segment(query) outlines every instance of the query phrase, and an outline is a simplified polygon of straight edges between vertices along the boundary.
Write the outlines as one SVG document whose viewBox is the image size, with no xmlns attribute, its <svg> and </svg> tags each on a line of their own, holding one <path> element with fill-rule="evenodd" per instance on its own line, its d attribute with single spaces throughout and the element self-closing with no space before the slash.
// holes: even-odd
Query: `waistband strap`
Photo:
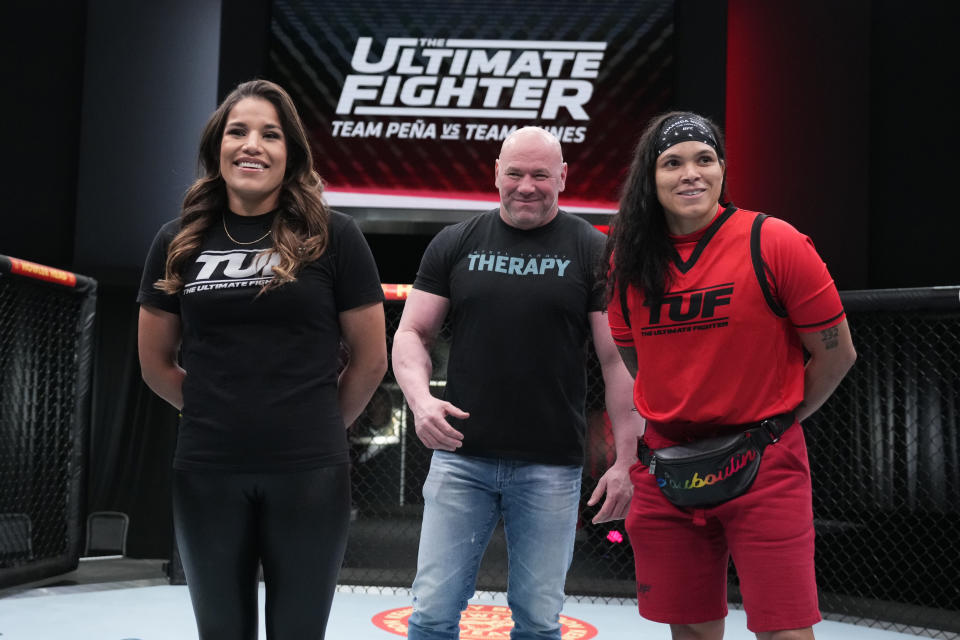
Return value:
<svg viewBox="0 0 960 640">
<path fill-rule="evenodd" d="M 761 449 L 770 444 L 777 442 L 780 438 L 795 422 L 795 414 L 793 410 L 772 416 L 760 421 L 743 425 L 743 432 L 751 431 L 760 444 Z M 654 450 L 649 449 L 642 438 L 638 442 L 638 458 L 642 464 L 649 467 Z"/>
</svg>

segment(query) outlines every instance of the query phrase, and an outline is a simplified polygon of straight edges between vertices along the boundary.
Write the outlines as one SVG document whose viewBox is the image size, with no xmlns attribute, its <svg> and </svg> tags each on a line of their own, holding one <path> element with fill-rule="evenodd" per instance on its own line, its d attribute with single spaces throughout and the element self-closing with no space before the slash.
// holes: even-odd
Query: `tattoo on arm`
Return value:
<svg viewBox="0 0 960 640">
<path fill-rule="evenodd" d="M 820 332 L 821 338 L 826 350 L 830 350 L 838 347 L 839 343 L 838 337 L 839 335 L 839 327 L 833 327 Z"/>
</svg>

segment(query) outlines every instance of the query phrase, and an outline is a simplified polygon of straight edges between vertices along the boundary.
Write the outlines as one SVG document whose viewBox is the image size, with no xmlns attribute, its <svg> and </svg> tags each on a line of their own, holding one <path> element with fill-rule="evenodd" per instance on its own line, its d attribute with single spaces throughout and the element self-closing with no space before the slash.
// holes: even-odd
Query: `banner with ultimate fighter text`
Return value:
<svg viewBox="0 0 960 640">
<path fill-rule="evenodd" d="M 569 210 L 613 211 L 640 129 L 651 116 L 669 107 L 673 89 L 673 2 L 661 0 L 558 1 L 513 3 L 445 0 L 368 0 L 364 2 L 273 0 L 268 74 L 291 93 L 303 116 L 313 145 L 317 168 L 327 184 L 330 204 L 391 208 L 432 199 L 454 209 L 463 202 L 484 207 L 498 199 L 493 184 L 494 162 L 503 138 L 517 128 L 533 124 L 551 130 L 561 140 L 570 171 L 560 205 Z"/>
</svg>

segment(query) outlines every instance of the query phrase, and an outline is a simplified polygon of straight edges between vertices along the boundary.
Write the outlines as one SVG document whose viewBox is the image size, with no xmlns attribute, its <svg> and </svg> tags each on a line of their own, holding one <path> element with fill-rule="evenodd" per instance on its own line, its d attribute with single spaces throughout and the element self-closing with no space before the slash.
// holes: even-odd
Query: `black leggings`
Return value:
<svg viewBox="0 0 960 640">
<path fill-rule="evenodd" d="M 174 471 L 173 494 L 175 532 L 201 640 L 256 640 L 258 633 L 258 564 L 262 564 L 265 589 L 265 622 L 269 640 L 302 640 L 323 639 L 346 543 L 350 512 L 349 464 L 291 473 L 231 473 Z"/>
</svg>

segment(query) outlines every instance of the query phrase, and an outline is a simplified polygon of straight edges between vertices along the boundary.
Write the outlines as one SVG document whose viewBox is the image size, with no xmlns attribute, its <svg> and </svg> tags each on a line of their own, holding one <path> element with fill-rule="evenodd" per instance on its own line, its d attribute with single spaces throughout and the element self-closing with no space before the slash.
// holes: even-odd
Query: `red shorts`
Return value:
<svg viewBox="0 0 960 640">
<path fill-rule="evenodd" d="M 676 507 L 662 495 L 647 467 L 637 462 L 631 469 L 631 478 L 635 489 L 626 525 L 635 556 L 639 614 L 658 623 L 692 624 L 721 619 L 727 615 L 727 564 L 731 554 L 738 572 L 749 631 L 756 632 L 806 628 L 820 621 L 814 566 L 814 534 L 809 464 L 802 429 L 796 424 L 785 433 L 779 442 L 766 447 L 756 481 L 747 493 L 716 507 L 695 510 Z"/>
</svg>

